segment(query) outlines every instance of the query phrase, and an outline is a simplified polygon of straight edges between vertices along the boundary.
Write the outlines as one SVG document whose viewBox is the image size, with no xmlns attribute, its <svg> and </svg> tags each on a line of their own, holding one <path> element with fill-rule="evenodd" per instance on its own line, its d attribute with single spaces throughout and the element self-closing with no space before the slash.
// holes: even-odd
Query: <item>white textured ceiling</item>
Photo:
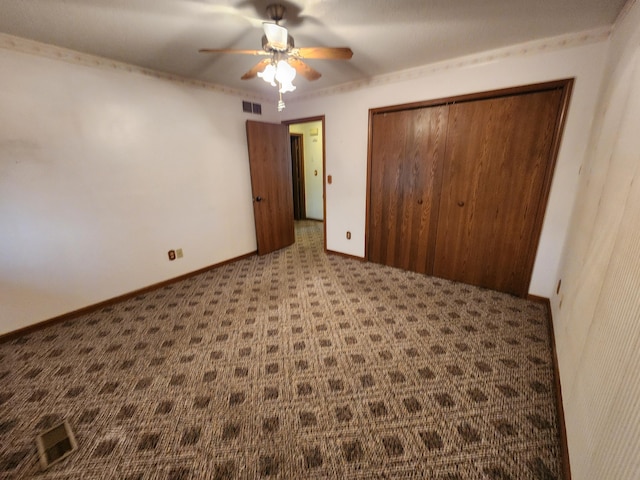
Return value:
<svg viewBox="0 0 640 480">
<path fill-rule="evenodd" d="M 267 0 L 0 0 L 0 32 L 35 40 L 160 71 L 258 93 L 268 92 L 273 89 L 259 79 L 241 81 L 240 76 L 258 61 L 259 57 L 243 55 L 218 55 L 198 53 L 198 48 L 224 48 L 259 49 L 266 6 L 271 3 L 282 3 L 288 8 L 285 22 L 298 47 L 317 46 L 350 46 L 355 54 L 351 61 L 308 60 L 309 64 L 324 75 L 313 83 L 297 78 L 299 90 L 310 91 L 443 60 L 533 40 L 612 25 L 626 0 L 287 0 L 283 1 Z"/>
</svg>

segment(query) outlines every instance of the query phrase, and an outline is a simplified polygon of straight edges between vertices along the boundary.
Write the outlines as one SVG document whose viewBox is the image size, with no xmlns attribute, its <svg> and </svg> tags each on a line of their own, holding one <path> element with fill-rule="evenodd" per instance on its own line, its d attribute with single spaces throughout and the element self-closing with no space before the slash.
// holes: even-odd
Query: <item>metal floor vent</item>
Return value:
<svg viewBox="0 0 640 480">
<path fill-rule="evenodd" d="M 44 432 L 36 437 L 36 441 L 42 471 L 65 458 L 77 449 L 77 443 L 74 435 L 67 421 L 64 422 Z"/>
</svg>

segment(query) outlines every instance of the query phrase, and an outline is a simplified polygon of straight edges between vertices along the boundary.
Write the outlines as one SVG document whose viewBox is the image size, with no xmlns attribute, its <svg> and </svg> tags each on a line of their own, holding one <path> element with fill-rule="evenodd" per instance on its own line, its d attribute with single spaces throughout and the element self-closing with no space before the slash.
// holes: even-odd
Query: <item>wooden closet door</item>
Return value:
<svg viewBox="0 0 640 480">
<path fill-rule="evenodd" d="M 422 273 L 432 270 L 435 220 L 438 209 L 438 195 L 433 192 L 438 189 L 445 143 L 448 106 L 433 107 L 374 114 L 372 121 L 372 141 L 371 150 L 368 255 L 370 261 Z"/>
<path fill-rule="evenodd" d="M 547 169 L 552 168 L 552 147 L 562 101 L 562 91 L 557 89 L 455 104 L 450 107 L 448 134 L 435 250 L 434 275 L 445 278 L 523 296 L 527 295 L 542 218 L 546 206 L 545 181 Z"/>
</svg>

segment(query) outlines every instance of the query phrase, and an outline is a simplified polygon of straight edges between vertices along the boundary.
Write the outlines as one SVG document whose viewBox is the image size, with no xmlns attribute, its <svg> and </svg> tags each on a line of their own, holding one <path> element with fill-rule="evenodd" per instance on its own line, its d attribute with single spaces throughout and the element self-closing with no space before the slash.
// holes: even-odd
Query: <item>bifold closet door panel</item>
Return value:
<svg viewBox="0 0 640 480">
<path fill-rule="evenodd" d="M 450 106 L 446 156 L 445 154 L 433 275 L 523 296 L 527 293 L 533 266 L 533 252 L 540 234 L 539 215 L 543 215 L 545 207 L 544 188 L 547 169 L 552 167 L 552 147 L 562 101 L 562 90 L 557 89 L 455 104 Z"/>
<path fill-rule="evenodd" d="M 448 106 L 432 107 L 374 114 L 372 122 L 372 135 L 370 177 L 369 229 L 367 254 L 370 261 L 422 273 L 429 272 L 433 264 L 433 248 L 435 244 L 435 222 L 438 209 L 439 187 L 445 143 Z"/>
</svg>

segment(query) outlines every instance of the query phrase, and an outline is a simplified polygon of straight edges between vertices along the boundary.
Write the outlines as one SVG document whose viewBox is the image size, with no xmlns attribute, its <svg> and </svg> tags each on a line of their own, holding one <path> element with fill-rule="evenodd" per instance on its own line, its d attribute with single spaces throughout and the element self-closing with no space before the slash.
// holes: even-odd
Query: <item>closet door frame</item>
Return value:
<svg viewBox="0 0 640 480">
<path fill-rule="evenodd" d="M 527 291 L 530 283 L 540 238 L 544 217 L 546 212 L 551 185 L 566 120 L 574 79 L 569 78 L 547 82 L 518 86 L 495 90 L 479 92 L 457 96 L 429 100 L 376 108 L 369 110 L 368 136 L 367 178 L 366 216 L 365 227 L 365 258 L 369 261 L 370 216 L 373 191 L 371 187 L 372 162 L 373 158 L 373 123 L 374 115 L 389 112 L 393 112 L 488 99 L 558 89 L 562 90 L 562 97 L 553 136 L 548 165 L 545 174 L 544 182 L 534 222 L 534 237 L 531 242 L 531 248 L 524 260 L 528 274 Z M 434 191 L 434 196 L 440 196 L 441 191 Z"/>
</svg>

